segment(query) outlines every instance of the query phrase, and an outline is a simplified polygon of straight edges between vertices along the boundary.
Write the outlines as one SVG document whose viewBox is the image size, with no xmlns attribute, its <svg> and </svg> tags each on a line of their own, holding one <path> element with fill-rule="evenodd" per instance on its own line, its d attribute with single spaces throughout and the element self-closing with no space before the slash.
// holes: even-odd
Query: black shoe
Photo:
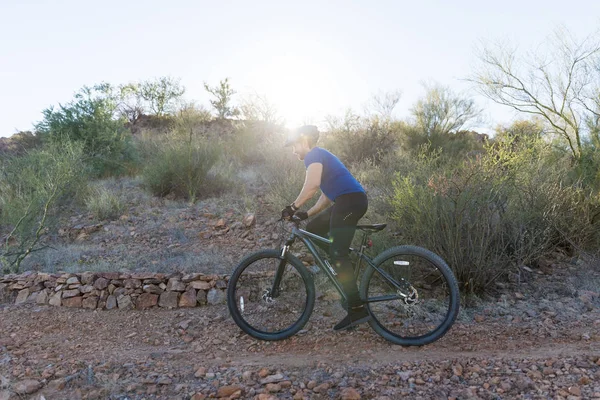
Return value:
<svg viewBox="0 0 600 400">
<path fill-rule="evenodd" d="M 347 329 L 369 321 L 371 318 L 367 310 L 364 306 L 357 307 L 348 309 L 348 315 L 341 321 L 336 325 L 332 328 L 337 331 Z"/>
</svg>

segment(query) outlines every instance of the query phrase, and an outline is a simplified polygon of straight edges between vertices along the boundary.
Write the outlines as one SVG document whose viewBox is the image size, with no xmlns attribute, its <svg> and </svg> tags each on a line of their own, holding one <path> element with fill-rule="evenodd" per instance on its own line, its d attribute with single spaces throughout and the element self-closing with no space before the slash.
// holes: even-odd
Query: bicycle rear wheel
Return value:
<svg viewBox="0 0 600 400">
<path fill-rule="evenodd" d="M 386 250 L 375 258 L 373 262 L 377 269 L 370 266 L 366 269 L 361 284 L 361 295 L 368 300 L 367 306 L 372 317 L 370 324 L 375 331 L 386 339 L 394 343 L 406 346 L 419 346 L 428 344 L 442 337 L 450 328 L 458 315 L 459 307 L 459 293 L 457 281 L 449 267 L 440 257 L 428 250 L 415 246 L 400 246 Z"/>
<path fill-rule="evenodd" d="M 283 259 L 279 250 L 263 250 L 249 256 L 241 261 L 229 280 L 227 292 L 228 308 L 236 324 L 246 333 L 256 338 L 264 340 L 282 340 L 295 334 L 306 324 L 313 310 L 315 298 L 315 290 L 314 283 L 309 273 L 300 260 L 290 254 Z"/>
</svg>

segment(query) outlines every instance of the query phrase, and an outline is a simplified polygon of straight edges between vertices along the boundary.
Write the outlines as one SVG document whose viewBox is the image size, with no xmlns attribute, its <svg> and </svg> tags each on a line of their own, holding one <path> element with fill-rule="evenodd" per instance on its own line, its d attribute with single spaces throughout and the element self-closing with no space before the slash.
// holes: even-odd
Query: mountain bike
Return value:
<svg viewBox="0 0 600 400">
<path fill-rule="evenodd" d="M 354 272 L 357 279 L 362 265 L 365 265 L 359 287 L 360 296 L 372 318 L 369 323 L 374 331 L 390 342 L 405 346 L 422 346 L 438 340 L 449 330 L 458 315 L 459 307 L 459 293 L 457 281 L 450 268 L 442 258 L 427 249 L 411 245 L 405 245 L 389 248 L 372 259 L 365 253 L 372 247 L 371 234 L 383 230 L 387 224 L 357 225 L 362 235 L 359 247 L 349 249 L 354 260 Z M 300 228 L 300 219 L 292 217 L 293 229 L 281 249 L 265 249 L 245 257 L 235 269 L 229 280 L 227 291 L 227 300 L 230 313 L 236 323 L 245 333 L 262 340 L 283 340 L 299 332 L 309 320 L 315 304 L 315 286 L 313 275 L 289 249 L 298 240 L 302 242 L 314 258 L 317 267 L 331 282 L 341 297 L 342 304 L 347 304 L 347 297 L 336 277 L 337 273 L 326 257 L 318 253 L 314 240 L 326 246 L 332 244 L 329 240 Z"/>
</svg>

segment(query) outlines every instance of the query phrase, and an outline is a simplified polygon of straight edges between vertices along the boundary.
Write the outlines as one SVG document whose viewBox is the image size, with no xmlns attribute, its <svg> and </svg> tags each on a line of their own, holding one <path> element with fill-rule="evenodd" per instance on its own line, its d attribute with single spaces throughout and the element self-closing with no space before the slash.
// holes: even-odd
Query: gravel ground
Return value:
<svg viewBox="0 0 600 400">
<path fill-rule="evenodd" d="M 560 311 L 550 311 L 547 302 L 512 298 L 503 298 L 466 311 L 447 335 L 437 342 L 422 348 L 405 348 L 390 344 L 378 336 L 366 325 L 350 332 L 334 332 L 331 328 L 343 314 L 338 303 L 319 300 L 305 333 L 280 342 L 264 342 L 253 339 L 239 330 L 228 315 L 226 306 L 210 306 L 187 310 L 103 311 L 76 310 L 32 305 L 0 305 L 0 399 L 190 399 L 216 398 L 281 399 L 394 399 L 402 396 L 415 399 L 578 399 L 600 398 L 600 313 L 598 299 L 582 296 L 559 299 Z"/>
</svg>

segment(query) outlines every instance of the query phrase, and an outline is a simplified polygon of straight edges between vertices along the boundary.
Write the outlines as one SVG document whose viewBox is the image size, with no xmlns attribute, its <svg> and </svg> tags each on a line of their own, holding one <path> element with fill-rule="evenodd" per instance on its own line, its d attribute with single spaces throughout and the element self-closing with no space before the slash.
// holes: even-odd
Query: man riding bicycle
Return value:
<svg viewBox="0 0 600 400">
<path fill-rule="evenodd" d="M 346 329 L 368 321 L 370 317 L 360 297 L 349 256 L 349 250 L 359 219 L 367 212 L 368 202 L 364 189 L 337 157 L 328 151 L 316 146 L 319 136 L 318 128 L 313 125 L 305 125 L 293 131 L 284 146 L 293 146 L 293 153 L 303 160 L 306 168 L 306 176 L 302 190 L 294 202 L 282 210 L 282 217 L 290 218 L 294 215 L 303 220 L 316 215 L 306 226 L 306 230 L 323 237 L 328 237 L 332 242 L 329 251 L 339 281 L 348 299 L 346 307 L 348 315 L 334 327 L 334 330 Z M 316 204 L 307 211 L 298 211 L 300 207 L 313 197 L 320 187 L 322 193 Z"/>
</svg>

